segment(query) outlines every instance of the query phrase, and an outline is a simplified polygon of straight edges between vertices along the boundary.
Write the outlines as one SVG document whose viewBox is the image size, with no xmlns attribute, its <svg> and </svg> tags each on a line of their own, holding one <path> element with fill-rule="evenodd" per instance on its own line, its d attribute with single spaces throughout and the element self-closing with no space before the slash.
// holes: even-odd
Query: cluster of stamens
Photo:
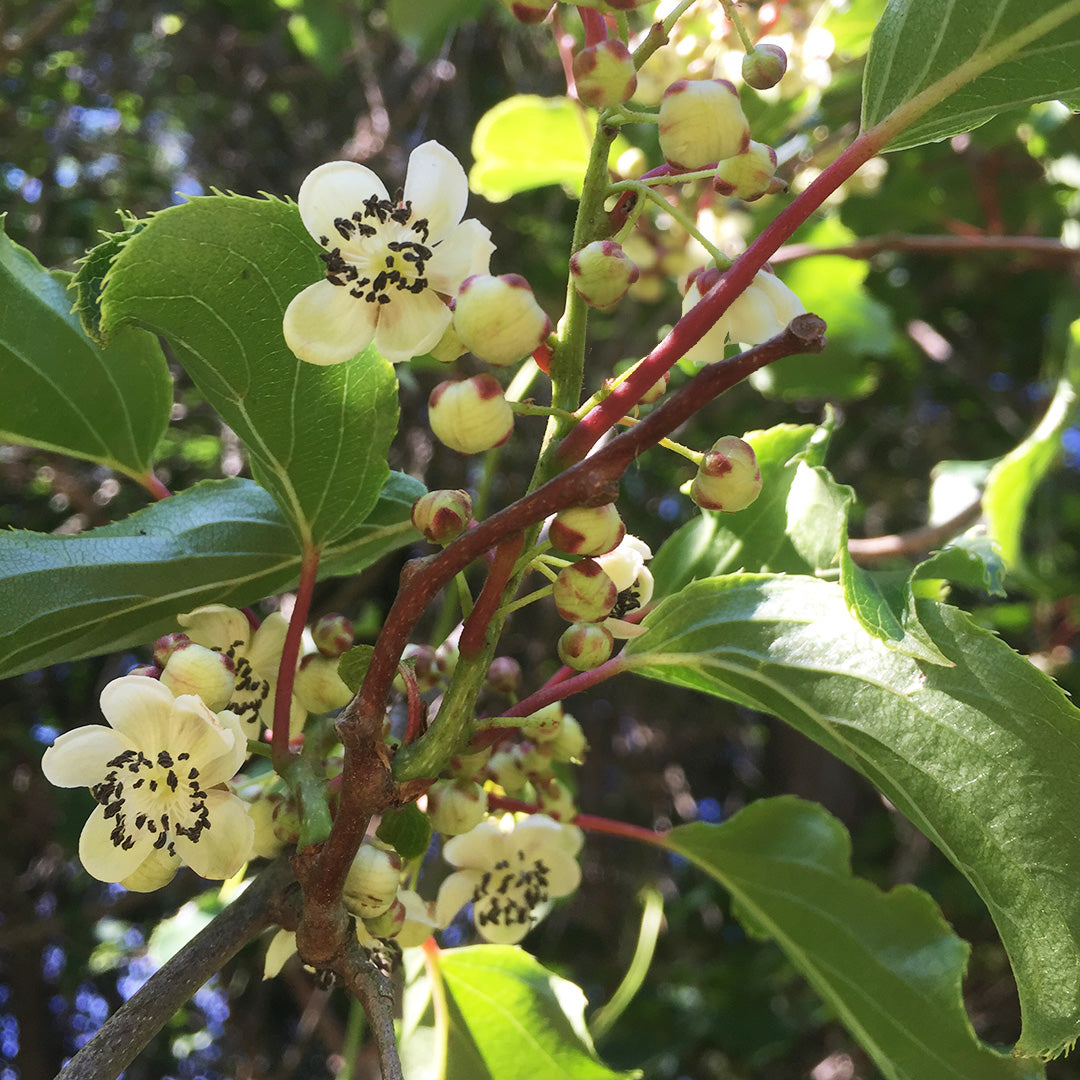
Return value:
<svg viewBox="0 0 1080 1080">
<path fill-rule="evenodd" d="M 187 767 L 187 777 L 181 779 L 182 763 L 190 760 L 190 754 L 182 752 L 175 758 L 167 751 L 160 751 L 155 761 L 139 750 L 128 749 L 106 762 L 110 770 L 101 782 L 90 788 L 95 800 L 105 808 L 105 818 L 116 818 L 110 837 L 114 847 L 129 850 L 136 842 L 130 828 L 155 835 L 154 847 L 174 853 L 171 833 L 197 842 L 203 830 L 210 827 L 209 812 L 206 805 L 207 792 L 201 787 L 198 767 Z M 140 796 L 130 796 L 141 801 L 143 806 L 165 803 L 172 811 L 178 810 L 188 821 L 176 820 L 178 814 L 164 810 L 157 815 L 141 809 L 130 822 L 126 809 L 125 785 L 140 791 Z M 182 803 L 190 798 L 190 804 L 185 813 Z M 187 786 L 186 794 L 177 795 L 182 786 Z M 123 777 L 125 771 L 133 776 Z"/>
<path fill-rule="evenodd" d="M 485 871 L 473 894 L 472 901 L 476 907 L 476 923 L 481 927 L 490 924 L 522 924 L 528 921 L 533 910 L 548 898 L 549 868 L 539 859 L 534 860 L 530 869 L 513 869 L 509 860 L 504 859 L 496 863 L 492 871 Z M 519 850 L 516 855 L 519 863 L 525 864 L 525 853 Z"/>
<path fill-rule="evenodd" d="M 236 650 L 245 644 L 242 640 L 236 640 L 223 653 L 234 663 L 235 679 L 233 697 L 228 706 L 229 710 L 242 719 L 248 714 L 257 715 L 262 706 L 268 698 L 270 687 L 269 681 L 256 676 L 250 660 Z"/>
<path fill-rule="evenodd" d="M 334 225 L 342 240 L 348 243 L 377 237 L 381 226 L 393 223 L 417 235 L 419 240 L 404 239 L 386 242 L 382 268 L 372 275 L 362 276 L 359 267 L 336 246 L 330 249 L 330 238 L 322 235 L 319 242 L 329 250 L 320 255 L 326 266 L 326 278 L 331 284 L 349 288 L 349 294 L 359 299 L 380 304 L 390 303 L 390 289 L 420 294 L 429 284 L 424 275 L 427 261 L 432 257 L 432 249 L 425 245 L 429 235 L 429 223 L 427 218 L 412 219 L 412 201 L 396 205 L 389 200 L 373 195 L 363 203 L 363 210 L 354 212 L 350 217 L 335 217 Z"/>
</svg>

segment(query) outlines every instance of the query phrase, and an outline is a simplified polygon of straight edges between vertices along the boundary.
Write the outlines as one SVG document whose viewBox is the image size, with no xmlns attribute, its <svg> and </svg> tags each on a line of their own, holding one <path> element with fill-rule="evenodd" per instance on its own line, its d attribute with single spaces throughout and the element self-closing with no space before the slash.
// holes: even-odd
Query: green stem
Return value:
<svg viewBox="0 0 1080 1080">
<path fill-rule="evenodd" d="M 754 46 L 736 9 L 735 3 L 731 0 L 721 0 L 726 16 L 736 29 L 744 48 L 747 53 L 751 52 Z"/>
<path fill-rule="evenodd" d="M 500 607 L 497 612 L 497 617 L 504 619 L 514 612 L 550 595 L 553 588 L 549 585 L 543 587 Z"/>
<path fill-rule="evenodd" d="M 671 203 L 660 193 L 648 184 L 636 181 L 622 181 L 611 186 L 610 191 L 625 190 L 632 190 L 652 201 L 666 213 L 670 215 L 682 228 L 705 248 L 720 269 L 726 269 L 732 262 L 717 247 L 700 232 L 695 223 L 681 208 Z M 686 174 L 686 179 L 695 179 L 701 175 L 712 177 L 712 171 L 703 170 L 698 173 Z"/>
</svg>

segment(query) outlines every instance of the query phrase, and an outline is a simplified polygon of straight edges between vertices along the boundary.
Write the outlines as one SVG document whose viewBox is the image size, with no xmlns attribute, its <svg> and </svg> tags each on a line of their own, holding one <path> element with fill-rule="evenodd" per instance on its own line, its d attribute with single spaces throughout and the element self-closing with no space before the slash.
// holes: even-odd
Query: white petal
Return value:
<svg viewBox="0 0 1080 1080">
<path fill-rule="evenodd" d="M 192 641 L 205 647 L 226 651 L 235 644 L 247 644 L 251 634 L 251 624 L 242 610 L 222 605 L 216 604 L 203 606 L 189 613 L 178 615 L 177 620 Z"/>
<path fill-rule="evenodd" d="M 308 287 L 292 299 L 286 310 L 283 321 L 283 332 L 287 345 L 301 361 L 323 366 L 345 362 L 367 347 L 374 336 L 377 313 L 375 305 L 349 295 L 348 288 L 333 285 L 324 278 Z"/>
<path fill-rule="evenodd" d="M 427 352 L 438 343 L 451 319 L 451 312 L 432 289 L 418 294 L 402 293 L 393 296 L 392 301 L 380 310 L 375 336 L 376 348 L 390 364 L 404 362 Z"/>
<path fill-rule="evenodd" d="M 429 245 L 439 242 L 446 236 L 450 229 L 461 221 L 468 200 L 468 182 L 464 169 L 453 154 L 438 142 L 430 141 L 417 147 L 410 155 L 402 198 L 413 205 L 413 219 L 428 218 Z"/>
<path fill-rule="evenodd" d="M 119 882 L 136 873 L 141 864 L 153 851 L 153 841 L 149 834 L 140 830 L 129 833 L 135 842 L 127 849 L 114 845 L 111 834 L 116 827 L 116 818 L 105 818 L 105 806 L 98 805 L 88 819 L 81 833 L 79 843 L 79 857 L 84 867 L 91 876 L 103 882 Z"/>
<path fill-rule="evenodd" d="M 579 862 L 573 856 L 562 852 L 552 852 L 548 855 L 546 864 L 549 870 L 547 888 L 550 897 L 560 897 L 568 895 L 576 890 L 580 884 L 581 878 L 581 872 Z"/>
<path fill-rule="evenodd" d="M 725 347 L 729 331 L 729 313 L 725 312 L 700 340 L 685 353 L 685 359 L 689 362 L 697 364 L 711 363 L 723 359 Z M 684 315 L 697 305 L 704 296 L 698 289 L 697 280 L 689 287 L 682 304 L 682 314 Z"/>
<path fill-rule="evenodd" d="M 229 761 L 221 766 L 223 772 L 228 779 L 235 775 L 249 756 L 247 742 L 249 738 L 258 738 L 259 732 L 257 723 L 251 725 L 228 709 L 215 714 L 216 719 L 219 724 L 233 733 L 234 739 L 233 747 L 229 753 Z M 254 733 L 249 735 L 253 727 Z"/>
<path fill-rule="evenodd" d="M 89 787 L 100 782 L 108 770 L 107 762 L 125 749 L 132 749 L 130 742 L 111 728 L 100 725 L 89 725 L 61 734 L 44 753 L 41 764 L 42 770 L 49 782 L 58 787 Z"/>
<path fill-rule="evenodd" d="M 183 695 L 176 699 L 168 727 L 159 743 L 152 743 L 142 740 L 142 745 L 151 753 L 161 750 L 169 752 L 174 758 L 180 751 L 189 754 L 191 758 L 178 766 L 178 770 L 185 765 L 198 767 L 200 783 L 204 786 L 212 786 L 233 776 L 239 767 L 233 764 L 237 757 L 237 733 L 234 728 L 222 725 L 200 699 L 192 695 Z"/>
<path fill-rule="evenodd" d="M 626 620 L 609 617 L 603 621 L 603 625 L 617 640 L 629 640 L 640 636 L 647 632 L 648 628 Z"/>
<path fill-rule="evenodd" d="M 805 313 L 805 308 L 796 294 L 775 275 L 761 270 L 755 277 L 754 284 L 768 297 L 774 308 L 778 321 L 786 325 L 799 314 Z"/>
<path fill-rule="evenodd" d="M 405 921 L 395 940 L 400 947 L 407 948 L 420 946 L 430 937 L 433 930 L 440 927 L 433 914 L 433 906 L 424 900 L 413 890 L 399 890 L 398 897 L 405 909 Z"/>
<path fill-rule="evenodd" d="M 263 678 L 271 678 L 276 680 L 288 629 L 288 621 L 281 612 L 274 612 L 266 617 L 255 632 L 246 654 L 256 674 Z"/>
<path fill-rule="evenodd" d="M 500 857 L 505 838 L 496 820 L 488 817 L 468 832 L 451 838 L 444 844 L 442 852 L 444 859 L 456 867 L 487 868 Z"/>
<path fill-rule="evenodd" d="M 494 944 L 509 945 L 516 944 L 522 940 L 532 927 L 533 922 L 531 918 L 523 922 L 506 923 L 502 922 L 487 922 L 481 926 L 474 916 L 474 922 L 480 935 L 488 942 Z"/>
<path fill-rule="evenodd" d="M 482 878 L 482 872 L 477 869 L 468 869 L 455 872 L 446 878 L 440 886 L 435 905 L 435 922 L 440 927 L 446 927 L 464 906 L 472 900 L 474 893 Z"/>
<path fill-rule="evenodd" d="M 125 735 L 135 746 L 152 745 L 163 740 L 168 732 L 175 701 L 171 690 L 159 681 L 145 676 L 132 675 L 119 678 L 106 685 L 100 696 L 101 710 L 111 726 Z"/>
<path fill-rule="evenodd" d="M 341 247 L 344 251 L 347 245 L 334 225 L 335 218 L 350 218 L 355 211 L 363 212 L 363 203 L 373 195 L 382 200 L 387 200 L 389 196 L 381 180 L 368 168 L 355 162 L 335 161 L 319 166 L 305 178 L 298 193 L 297 204 L 305 228 L 320 243 L 327 237 L 327 248 Z"/>
<path fill-rule="evenodd" d="M 575 826 L 562 824 L 543 814 L 533 814 L 516 825 L 514 839 L 515 845 L 520 847 L 530 857 L 538 851 L 556 850 L 574 857 L 583 846 L 584 838 L 582 831 Z"/>
<path fill-rule="evenodd" d="M 425 274 L 431 288 L 440 293 L 455 296 L 464 279 L 475 274 L 488 274 L 490 265 L 490 258 L 495 249 L 490 237 L 490 231 L 477 220 L 470 218 L 453 227 L 433 251 L 432 258 L 427 262 Z"/>
<path fill-rule="evenodd" d="M 196 841 L 180 836 L 174 837 L 175 848 L 182 860 L 202 877 L 217 880 L 232 877 L 250 857 L 254 841 L 254 823 L 248 815 L 244 803 L 231 792 L 221 789 L 212 789 L 207 794 L 206 803 L 210 818 L 210 826 L 200 832 Z"/>
<path fill-rule="evenodd" d="M 780 324 L 774 304 L 768 295 L 758 287 L 755 280 L 741 295 L 736 298 L 728 309 L 729 333 L 733 340 L 751 346 L 763 343 L 784 329 L 786 323 Z"/>
<path fill-rule="evenodd" d="M 151 849 L 150 853 L 132 874 L 122 879 L 121 884 L 131 892 L 151 892 L 163 887 L 171 881 L 182 864 L 180 858 L 162 849 Z"/>
<path fill-rule="evenodd" d="M 279 973 L 286 962 L 296 951 L 296 932 L 281 929 L 275 934 L 268 947 L 264 961 L 264 979 L 274 977 Z"/>
<path fill-rule="evenodd" d="M 646 567 L 642 566 L 639 571 L 636 583 L 638 594 L 638 601 L 639 607 L 645 605 L 651 600 L 654 590 L 654 579 L 652 573 Z"/>
</svg>

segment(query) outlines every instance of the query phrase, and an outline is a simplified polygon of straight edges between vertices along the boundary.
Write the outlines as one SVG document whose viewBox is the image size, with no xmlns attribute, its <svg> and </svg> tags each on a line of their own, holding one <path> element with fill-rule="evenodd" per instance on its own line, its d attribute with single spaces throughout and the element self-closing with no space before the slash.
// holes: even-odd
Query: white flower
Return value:
<svg viewBox="0 0 1080 1080">
<path fill-rule="evenodd" d="M 247 738 L 259 738 L 261 724 L 270 727 L 272 722 L 278 670 L 289 623 L 280 612 L 271 613 L 255 630 L 243 611 L 215 603 L 178 616 L 178 621 L 193 642 L 223 653 L 231 659 L 235 668 L 235 687 L 228 708 L 242 720 Z M 290 708 L 290 736 L 299 735 L 306 719 L 306 712 L 294 694 Z"/>
<path fill-rule="evenodd" d="M 623 618 L 645 606 L 652 598 L 654 587 L 654 578 L 644 563 L 653 557 L 649 545 L 632 534 L 627 534 L 613 550 L 594 559 L 614 582 L 619 594 L 612 616 L 604 620 L 604 625 L 614 637 L 624 639 L 638 636 L 645 632 L 644 628 Z"/>
<path fill-rule="evenodd" d="M 110 726 L 88 725 L 63 734 L 43 754 L 42 769 L 49 782 L 61 787 L 88 786 L 98 804 L 79 837 L 79 856 L 86 870 L 97 879 L 145 892 L 167 883 L 182 861 L 205 878 L 225 879 L 236 873 L 251 854 L 255 827 L 242 800 L 224 787 L 246 758 L 246 740 L 239 719 L 228 711 L 214 714 L 194 695 L 175 696 L 162 682 L 143 676 L 126 676 L 110 682 L 101 693 L 100 706 Z"/>
<path fill-rule="evenodd" d="M 488 230 L 474 219 L 462 220 L 468 196 L 467 176 L 457 159 L 438 143 L 430 140 L 411 153 L 401 202 L 392 202 L 382 181 L 369 169 L 355 162 L 337 161 L 318 166 L 303 182 L 298 195 L 298 207 L 304 226 L 325 250 L 326 277 L 295 296 L 285 312 L 283 330 L 287 344 L 301 360 L 320 365 L 338 364 L 353 357 L 374 341 L 379 352 L 392 363 L 404 362 L 437 346 L 452 317 L 444 298 L 454 296 L 464 280 L 474 273 L 486 273 L 493 248 Z"/>
<path fill-rule="evenodd" d="M 685 358 L 693 363 L 704 364 L 723 359 L 725 345 L 728 340 L 750 346 L 761 344 L 784 330 L 794 317 L 806 311 L 794 292 L 773 274 L 761 269 L 744 292 L 739 295 L 701 340 L 686 352 Z M 720 274 L 714 267 L 700 272 L 689 284 L 682 305 L 684 315 L 694 307 L 719 280 Z"/>
<path fill-rule="evenodd" d="M 579 886 L 581 875 L 576 856 L 584 840 L 581 831 L 573 826 L 560 824 L 539 813 L 518 821 L 509 813 L 498 820 L 489 817 L 466 834 L 449 839 L 442 850 L 446 860 L 459 869 L 443 882 L 436 901 L 436 923 L 445 926 L 466 903 L 473 902 L 473 920 L 482 937 L 497 944 L 519 943 L 534 923 L 536 908 L 551 898 L 568 895 Z"/>
</svg>

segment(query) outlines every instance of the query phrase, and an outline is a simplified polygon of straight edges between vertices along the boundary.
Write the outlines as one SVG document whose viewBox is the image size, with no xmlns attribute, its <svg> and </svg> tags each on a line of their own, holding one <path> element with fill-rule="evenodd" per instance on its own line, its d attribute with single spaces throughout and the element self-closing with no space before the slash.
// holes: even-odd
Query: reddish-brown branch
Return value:
<svg viewBox="0 0 1080 1080">
<path fill-rule="evenodd" d="M 465 622 L 459 640 L 459 651 L 461 656 L 468 659 L 477 656 L 482 650 L 488 628 L 503 597 L 503 593 L 514 571 L 514 566 L 524 547 L 524 535 L 520 534 L 502 543 L 496 550 L 484 586 Z"/>
<path fill-rule="evenodd" d="M 982 511 L 982 504 L 980 498 L 963 509 L 951 518 L 937 525 L 921 527 L 905 533 L 848 540 L 848 549 L 854 561 L 863 566 L 886 559 L 911 557 L 927 553 L 965 530 L 977 521 Z"/>
</svg>

